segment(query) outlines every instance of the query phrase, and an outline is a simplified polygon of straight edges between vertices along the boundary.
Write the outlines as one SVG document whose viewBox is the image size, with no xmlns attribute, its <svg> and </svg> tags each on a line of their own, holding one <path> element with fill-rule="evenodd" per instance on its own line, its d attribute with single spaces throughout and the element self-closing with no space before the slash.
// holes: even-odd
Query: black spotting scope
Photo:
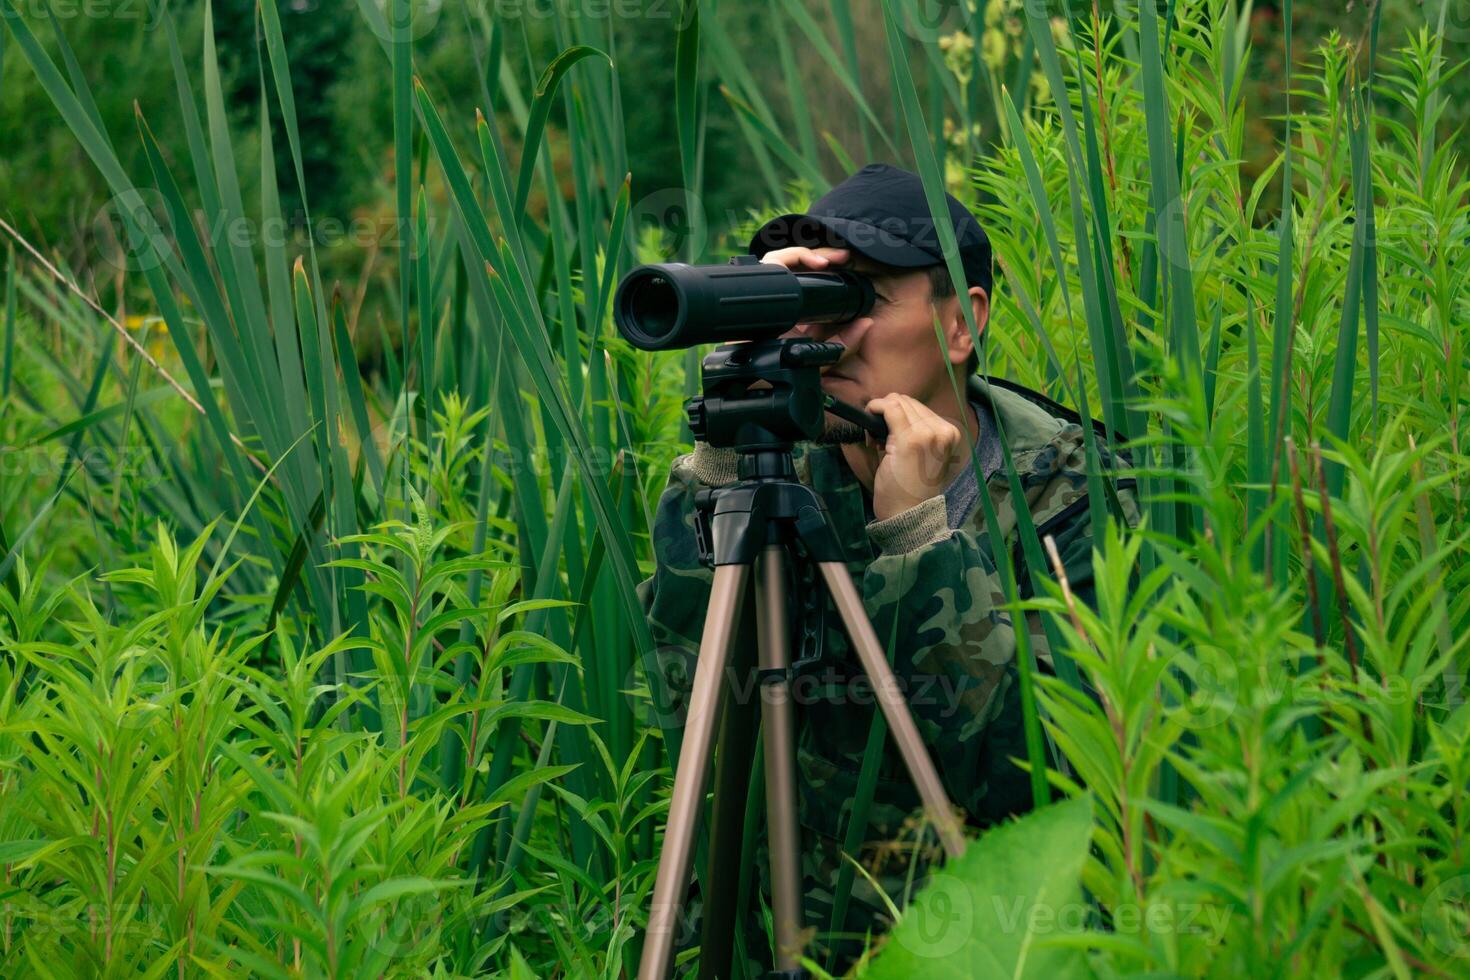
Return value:
<svg viewBox="0 0 1470 980">
<path fill-rule="evenodd" d="M 614 320 L 622 335 L 636 347 L 647 351 L 694 347 L 701 344 L 776 338 L 799 323 L 845 322 L 870 312 L 875 298 L 869 278 L 846 270 L 820 271 L 793 270 L 746 255 L 733 258 L 729 264 L 692 265 L 681 263 L 646 264 L 629 272 L 618 286 L 614 300 Z"/>
</svg>

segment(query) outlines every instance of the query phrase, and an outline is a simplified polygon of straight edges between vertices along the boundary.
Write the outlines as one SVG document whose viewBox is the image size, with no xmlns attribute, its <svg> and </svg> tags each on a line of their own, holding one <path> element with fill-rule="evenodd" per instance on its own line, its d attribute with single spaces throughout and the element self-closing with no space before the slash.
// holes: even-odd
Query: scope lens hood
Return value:
<svg viewBox="0 0 1470 980">
<path fill-rule="evenodd" d="M 636 347 L 646 350 L 661 350 L 686 346 L 678 341 L 687 319 L 688 304 L 679 285 L 677 276 L 670 274 L 670 266 L 683 266 L 678 262 L 661 265 L 643 265 L 630 272 L 618 287 L 614 305 L 615 322 L 628 341 Z"/>
</svg>

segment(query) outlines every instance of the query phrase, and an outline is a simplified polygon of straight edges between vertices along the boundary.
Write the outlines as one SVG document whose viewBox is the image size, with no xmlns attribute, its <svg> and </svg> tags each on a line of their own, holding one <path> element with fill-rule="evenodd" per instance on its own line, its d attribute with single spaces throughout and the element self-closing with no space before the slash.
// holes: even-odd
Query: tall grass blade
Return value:
<svg viewBox="0 0 1470 980">
<path fill-rule="evenodd" d="M 907 126 L 911 147 L 915 155 L 926 198 L 953 283 L 967 281 L 960 266 L 957 243 L 946 200 L 943 180 L 930 145 L 891 1 L 883 0 L 885 32 L 894 91 Z M 1029 631 L 1023 626 L 1014 629 L 1017 663 L 1021 682 L 1023 717 L 1034 802 L 1039 806 L 1050 798 L 1045 779 L 1046 761 L 1030 678 L 1036 664 L 1029 643 Z M 1000 535 L 998 519 L 988 492 L 977 495 L 985 514 L 992 555 L 1012 610 L 1013 622 L 1024 623 L 1024 614 L 1014 610 L 1019 595 L 1008 549 Z M 1041 574 L 1040 547 L 1026 507 L 1017 505 L 1018 533 L 1024 543 L 1029 532 L 1028 564 L 1033 550 L 1036 556 L 1032 574 Z M 1075 680 L 1075 668 L 1063 651 L 1053 623 L 1042 616 L 1058 671 L 1069 670 Z M 1003 426 L 998 429 L 1014 500 L 1023 501 Z M 960 302 L 976 350 L 981 349 L 979 332 L 971 303 Z M 986 485 L 977 460 L 971 460 L 979 480 Z"/>
<path fill-rule="evenodd" d="M 0 365 L 0 400 L 7 399 L 10 393 L 16 342 L 17 304 L 16 277 L 17 273 L 14 244 L 8 242 L 7 253 L 3 316 L 4 322 L 3 361 Z"/>
<path fill-rule="evenodd" d="M 1125 441 L 1133 437 L 1134 424 L 1130 424 L 1129 410 L 1137 403 L 1132 396 L 1133 372 L 1126 343 L 1119 343 L 1120 333 L 1110 328 L 1100 292 L 1099 261 L 1091 245 L 1103 236 L 1090 236 L 1083 203 L 1083 183 L 1078 174 L 1086 169 L 1084 154 L 1067 94 L 1068 90 L 1051 32 L 1051 22 L 1039 4 L 1026 4 L 1027 35 L 1039 57 L 1052 92 L 1057 94 L 1055 105 L 1062 124 L 1067 152 L 1068 192 L 1072 215 L 1075 247 L 1086 322 L 1094 353 L 1101 353 L 1103 360 L 1096 372 L 1103 417 L 1108 433 L 1120 433 Z M 1098 215 L 1101 202 L 1092 201 L 1094 215 Z"/>
<path fill-rule="evenodd" d="M 1143 432 L 1145 425 L 1131 352 L 1114 275 L 1117 260 L 1112 243 L 1114 232 L 1109 201 L 1104 181 L 1107 172 L 1102 161 L 1097 130 L 1099 124 L 1105 125 L 1106 119 L 1093 120 L 1093 103 L 1079 45 L 1077 52 L 1077 69 L 1076 74 L 1085 150 L 1088 199 L 1092 219 L 1090 224 L 1094 267 L 1097 271 L 1100 313 L 1104 320 L 1103 337 L 1106 342 L 1104 364 L 1111 373 L 1109 384 L 1123 395 L 1124 404 L 1117 413 L 1125 423 L 1117 432 L 1126 439 Z M 1083 425 L 1090 426 L 1090 415 L 1083 413 Z M 1103 112 L 1103 100 L 1099 98 L 1099 112 Z"/>
<path fill-rule="evenodd" d="M 777 124 L 760 84 L 756 82 L 741 56 L 735 49 L 729 37 L 722 30 L 705 33 L 704 38 L 711 60 L 718 70 L 717 74 L 726 80 L 726 84 L 765 124 L 765 130 L 777 130 Z M 780 199 L 784 194 L 782 183 L 776 172 L 766 138 L 751 124 L 746 115 L 737 115 L 736 120 L 764 180 L 767 192 L 774 201 Z"/>
<path fill-rule="evenodd" d="M 1340 441 L 1348 441 L 1354 397 L 1358 337 L 1363 313 L 1362 300 L 1364 284 L 1371 271 L 1365 275 L 1366 261 L 1372 233 L 1371 104 L 1355 91 L 1346 106 L 1353 196 L 1356 219 L 1353 226 L 1352 244 L 1344 291 L 1325 426 L 1328 433 Z M 1342 464 L 1333 462 L 1326 466 L 1327 487 L 1333 496 L 1340 495 L 1345 475 Z"/>
<path fill-rule="evenodd" d="M 1057 281 L 1065 284 L 1067 267 L 1063 256 L 1062 248 L 1041 173 L 1028 139 L 1023 122 L 1009 92 L 1003 90 L 1002 97 L 1013 145 L 1021 162 L 1047 243 Z M 1030 318 L 1058 378 L 1067 389 L 1067 395 L 1075 401 L 1076 393 L 1071 390 L 1068 372 L 1062 364 L 1039 316 Z M 1074 319 L 1070 289 L 1063 287 L 1061 293 L 1069 322 Z M 1074 349 L 1074 362 L 1078 359 Z M 1030 306 L 1029 297 L 1025 302 Z"/>
<path fill-rule="evenodd" d="M 864 158 L 869 159 L 873 155 L 868 141 L 870 129 L 877 133 L 888 153 L 896 158 L 901 155 L 888 132 L 888 127 L 878 119 L 862 89 L 857 68 L 855 47 L 849 49 L 848 44 L 853 40 L 851 16 L 846 2 L 830 4 L 843 39 L 844 51 L 851 51 L 851 58 L 839 56 L 814 18 L 809 8 L 799 0 L 783 0 L 784 10 L 822 59 L 827 68 L 847 92 L 860 114 Z M 816 160 L 816 150 L 803 147 L 803 153 L 809 159 Z M 777 32 L 778 39 L 784 37 L 784 32 Z M 795 79 L 795 74 L 790 74 L 787 79 Z"/>
<path fill-rule="evenodd" d="M 164 253 L 158 252 L 157 228 L 146 211 L 124 208 L 120 211 L 134 254 L 141 255 L 143 272 L 175 349 L 183 364 L 215 439 L 216 445 L 237 487 L 249 485 L 245 454 L 237 449 L 237 442 L 214 396 L 210 381 L 194 348 L 193 337 L 163 273 Z M 144 145 L 156 173 L 163 173 L 161 156 L 140 116 L 138 122 Z M 271 541 L 271 530 L 259 511 L 253 511 L 251 521 L 258 538 L 262 543 Z M 239 381 L 231 376 L 229 366 L 221 361 L 227 397 L 233 392 L 235 401 L 243 398 Z M 280 556 L 274 548 L 264 547 L 267 560 L 278 575 L 283 571 Z M 192 235 L 192 223 L 181 226 L 188 228 L 191 234 L 180 235 L 181 243 L 198 243 Z M 170 207 L 182 209 L 175 190 Z M 170 181 L 162 184 L 167 201 Z M 222 335 L 233 340 L 225 326 Z M 252 458 L 251 462 L 261 469 L 261 464 Z M 243 417 L 238 410 L 234 417 Z"/>
<path fill-rule="evenodd" d="M 1288 85 L 1282 168 L 1282 200 L 1278 230 L 1276 285 L 1274 304 L 1271 376 L 1271 437 L 1264 455 L 1271 460 L 1271 493 L 1274 498 L 1279 479 L 1284 440 L 1291 411 L 1290 384 L 1295 327 L 1295 312 L 1293 296 L 1295 253 L 1294 248 L 1294 201 L 1292 195 L 1292 132 L 1290 106 L 1290 89 Z M 1286 545 L 1289 529 L 1284 526 L 1273 526 L 1265 543 L 1263 554 L 1264 572 L 1274 581 L 1285 580 L 1287 565 Z M 1283 10 L 1284 46 L 1287 64 L 1291 64 L 1291 0 L 1286 0 Z"/>
<path fill-rule="evenodd" d="M 782 16 L 781 0 L 767 0 L 768 22 L 775 45 L 787 96 L 787 100 L 797 137 L 797 143 L 802 157 L 808 160 L 816 160 L 818 151 L 803 81 L 792 52 L 787 27 Z"/>
<path fill-rule="evenodd" d="M 1170 131 L 1170 112 L 1165 91 L 1155 8 L 1149 3 L 1140 4 L 1140 35 L 1142 88 L 1146 115 L 1151 181 L 1151 205 L 1156 217 L 1155 231 L 1167 289 L 1173 353 L 1184 377 L 1200 377 L 1202 373 L 1191 266 L 1186 230 L 1185 201 L 1181 193 L 1179 172 L 1172 157 L 1173 142 Z"/>
<path fill-rule="evenodd" d="M 702 172 L 699 148 L 702 141 L 703 118 L 697 111 L 702 87 L 699 77 L 699 58 L 701 33 L 700 6 L 696 0 L 683 0 L 680 21 L 677 29 L 675 47 L 675 116 L 681 174 L 688 204 L 687 219 L 690 223 L 690 232 L 685 242 L 688 247 L 704 239 L 704 209 L 699 205 Z M 699 260 L 690 252 L 685 252 L 686 262 Z"/>
<path fill-rule="evenodd" d="M 411 35 L 413 20 L 412 0 L 387 0 L 386 7 L 390 29 L 389 44 L 392 81 L 392 105 L 394 164 L 394 200 L 399 249 L 399 335 L 401 348 L 406 358 L 409 347 L 413 289 L 415 282 L 415 268 L 420 259 L 418 251 L 428 244 L 418 240 L 413 223 L 412 202 L 412 158 L 413 124 L 412 95 L 413 55 Z M 421 406 L 425 419 L 423 434 L 426 442 L 433 406 L 426 401 Z M 421 399 L 427 398 L 427 391 L 421 386 Z M 409 397 L 405 386 L 403 398 Z"/>
<path fill-rule="evenodd" d="M 310 424 L 301 347 L 297 330 L 287 328 L 296 321 L 289 265 L 286 254 L 284 236 L 262 235 L 263 254 L 272 322 L 277 371 L 280 382 L 276 397 L 284 412 L 287 433 L 293 438 L 308 431 Z M 268 227 L 285 228 L 276 176 L 274 147 L 270 115 L 262 77 L 260 105 L 261 181 L 262 215 Z M 203 276 L 207 271 L 196 263 L 196 275 Z"/>
<path fill-rule="evenodd" d="M 517 306 L 499 274 L 492 276 L 491 286 L 496 301 L 537 392 L 550 411 L 553 423 L 574 451 L 584 482 L 592 488 L 591 500 L 596 518 L 611 542 L 612 565 L 641 655 L 652 649 L 651 636 L 634 592 L 636 568 L 626 537 L 605 488 L 590 469 L 592 456 L 580 426 L 566 403 L 550 363 L 546 333 L 540 321 L 540 310 L 533 305 Z M 474 203 L 467 177 L 437 113 L 421 85 L 418 90 L 420 106 L 437 154 L 451 188 L 456 211 L 485 261 L 504 261 L 489 239 L 489 230 Z M 491 183 L 500 199 L 509 203 L 503 180 L 492 174 Z"/>
<path fill-rule="evenodd" d="M 85 76 L 63 31 L 50 0 L 44 0 L 46 14 L 73 89 L 78 101 L 98 132 L 105 133 L 106 128 Z"/>
<path fill-rule="evenodd" d="M 257 424 L 269 450 L 275 455 L 289 442 L 284 426 L 267 394 L 279 390 L 280 382 L 273 357 L 267 358 L 268 319 L 249 244 L 230 230 L 249 226 L 235 164 L 235 154 L 230 133 L 216 48 L 212 0 L 206 0 L 204 11 L 204 49 L 203 60 L 207 129 L 215 179 L 220 191 L 220 211 L 209 216 L 218 269 L 240 341 L 243 371 L 253 396 L 259 399 L 261 409 L 256 415 Z M 302 484 L 302 492 L 286 492 L 299 522 L 316 487 Z M 296 467 L 294 458 L 285 470 L 296 478 L 287 481 L 288 487 L 308 478 L 309 465 Z"/>
<path fill-rule="evenodd" d="M 819 195 L 829 190 L 830 184 L 813 162 L 796 151 L 775 126 L 761 119 L 752 106 L 726 86 L 721 85 L 720 92 L 750 130 L 760 137 L 764 145 L 794 174 L 802 179 L 813 188 L 813 193 Z"/>
<path fill-rule="evenodd" d="M 562 79 L 577 62 L 589 57 L 600 56 L 611 64 L 611 60 L 605 52 L 587 45 L 577 45 L 562 51 L 545 69 L 534 90 L 532 106 L 523 135 L 525 151 L 522 157 L 516 187 L 514 213 L 525 219 L 525 207 L 529 194 L 534 167 L 540 155 L 540 147 L 553 102 Z"/>
<path fill-rule="evenodd" d="M 1254 532 L 1265 507 L 1266 488 L 1270 479 L 1269 444 L 1267 437 L 1261 366 L 1254 303 L 1248 300 L 1245 321 L 1247 352 L 1247 374 L 1246 483 L 1244 525 L 1248 533 Z M 1265 571 L 1265 553 L 1266 539 L 1274 531 L 1268 526 L 1258 537 L 1253 537 L 1250 551 L 1252 567 L 1257 572 Z"/>
<path fill-rule="evenodd" d="M 419 321 L 414 343 L 418 354 L 419 388 L 423 414 L 422 439 L 427 453 L 431 459 L 434 453 L 435 359 L 438 309 L 437 294 L 431 276 L 432 261 L 428 203 L 425 188 L 421 182 L 417 204 L 417 220 L 414 238 L 414 266 L 417 276 L 415 294 L 418 301 Z"/>
<path fill-rule="evenodd" d="M 170 58 L 191 162 L 195 172 L 196 187 L 206 214 L 214 214 L 219 212 L 219 194 L 214 179 L 192 82 L 184 63 L 172 9 L 165 8 L 161 14 L 169 49 Z"/>
</svg>

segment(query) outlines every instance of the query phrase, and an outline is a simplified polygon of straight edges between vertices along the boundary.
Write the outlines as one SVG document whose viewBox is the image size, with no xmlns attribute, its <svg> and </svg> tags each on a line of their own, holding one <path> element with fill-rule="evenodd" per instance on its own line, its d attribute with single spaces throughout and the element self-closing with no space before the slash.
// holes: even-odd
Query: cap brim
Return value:
<svg viewBox="0 0 1470 980">
<path fill-rule="evenodd" d="M 795 246 L 816 247 L 847 247 L 874 261 L 897 267 L 918 267 L 932 265 L 943 260 L 895 234 L 868 223 L 846 218 L 793 213 L 773 218 L 755 232 L 748 247 L 749 253 L 759 256 L 775 249 Z"/>
</svg>

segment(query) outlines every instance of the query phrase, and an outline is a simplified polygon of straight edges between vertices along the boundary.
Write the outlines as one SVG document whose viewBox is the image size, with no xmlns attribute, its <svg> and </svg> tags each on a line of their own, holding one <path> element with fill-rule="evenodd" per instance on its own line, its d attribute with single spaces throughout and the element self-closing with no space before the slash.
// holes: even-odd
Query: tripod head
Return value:
<svg viewBox="0 0 1470 980">
<path fill-rule="evenodd" d="M 689 425 L 695 437 L 715 447 L 737 449 L 742 455 L 742 469 L 747 458 L 772 452 L 788 454 L 794 442 L 814 440 L 822 435 L 827 410 L 850 420 L 872 433 L 881 443 L 888 432 L 881 419 L 822 392 L 820 368 L 837 362 L 844 350 L 841 344 L 794 338 L 725 344 L 704 358 L 701 369 L 703 395 L 686 401 Z"/>
<path fill-rule="evenodd" d="M 822 661 L 826 614 L 813 562 L 843 560 L 843 553 L 827 520 L 825 507 L 812 489 L 797 481 L 792 454 L 793 443 L 817 439 L 825 427 L 825 412 L 830 410 L 868 429 L 881 441 L 888 433 L 881 419 L 837 400 L 821 390 L 821 368 L 836 362 L 845 348 L 840 344 L 792 338 L 725 344 L 706 356 L 701 366 L 702 394 L 685 402 L 693 436 L 715 447 L 737 449 L 739 483 L 701 490 L 696 495 L 695 534 L 701 559 L 712 565 L 754 561 L 755 554 L 768 543 L 783 542 L 793 546 L 787 573 L 793 577 L 787 594 L 797 600 L 790 618 L 797 636 L 792 670 L 801 671 Z"/>
<path fill-rule="evenodd" d="M 751 562 L 767 543 L 785 543 L 791 547 L 789 595 L 796 599 L 790 620 L 797 636 L 791 670 L 800 671 L 822 662 L 826 615 L 815 566 L 816 562 L 845 560 L 843 549 L 833 533 L 825 506 L 814 491 L 797 480 L 792 452 L 795 442 L 815 440 L 822 435 L 828 410 L 866 429 L 881 443 L 887 439 L 887 427 L 880 418 L 825 394 L 821 387 L 821 369 L 840 360 L 844 345 L 801 338 L 775 338 L 723 344 L 705 357 L 701 365 L 702 395 L 685 401 L 691 433 L 716 448 L 734 448 L 739 454 L 738 483 L 697 491 L 694 527 L 700 559 L 711 566 Z"/>
</svg>

